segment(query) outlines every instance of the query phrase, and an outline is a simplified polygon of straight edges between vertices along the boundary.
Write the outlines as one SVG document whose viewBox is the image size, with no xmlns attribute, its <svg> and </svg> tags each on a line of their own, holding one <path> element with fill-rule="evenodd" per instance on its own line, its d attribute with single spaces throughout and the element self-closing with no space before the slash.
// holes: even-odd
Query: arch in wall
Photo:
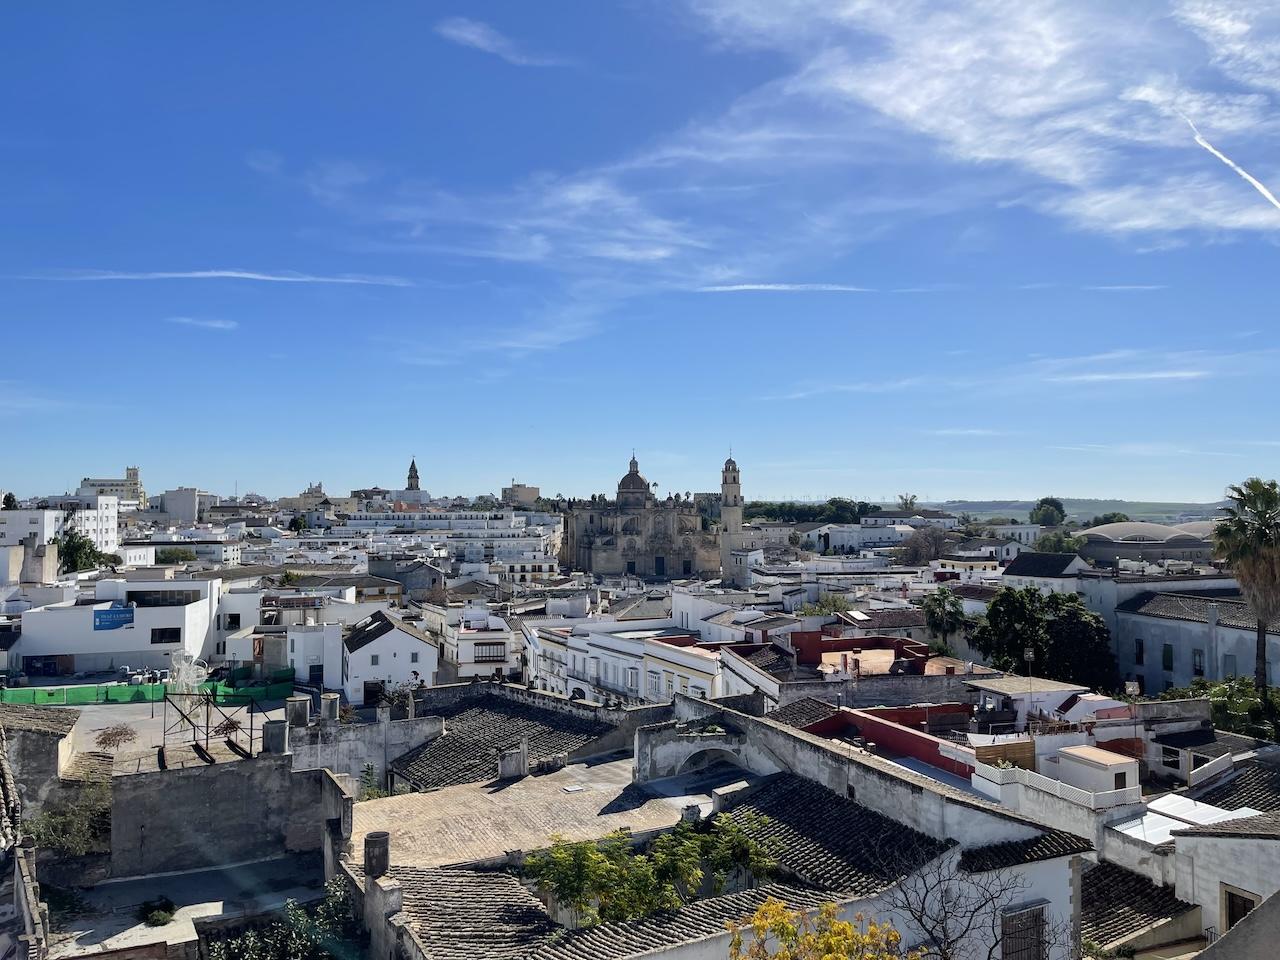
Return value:
<svg viewBox="0 0 1280 960">
<path fill-rule="evenodd" d="M 683 760 L 677 770 L 677 775 L 698 772 L 718 763 L 726 762 L 735 766 L 741 766 L 738 756 L 731 751 L 722 748 L 714 747 L 697 751 L 691 754 Z"/>
<path fill-rule="evenodd" d="M 569 700 L 583 700 L 587 699 L 587 693 L 582 687 L 574 686 L 569 693 Z"/>
</svg>

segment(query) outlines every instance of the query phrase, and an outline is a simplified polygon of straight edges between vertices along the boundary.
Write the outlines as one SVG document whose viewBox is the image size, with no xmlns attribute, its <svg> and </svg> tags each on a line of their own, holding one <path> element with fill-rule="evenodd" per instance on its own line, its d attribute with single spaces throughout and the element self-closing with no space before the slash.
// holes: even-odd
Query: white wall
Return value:
<svg viewBox="0 0 1280 960">
<path fill-rule="evenodd" d="M 1176 856 L 1176 889 L 1178 898 L 1201 905 L 1204 925 L 1214 927 L 1220 934 L 1225 932 L 1221 913 L 1223 884 L 1228 884 L 1264 899 L 1280 889 L 1280 839 L 1233 838 L 1200 836 L 1179 836 L 1175 838 Z"/>
<path fill-rule="evenodd" d="M 436 647 L 395 628 L 354 652 L 344 652 L 344 667 L 345 679 L 343 686 L 350 702 L 361 705 L 364 701 L 364 682 L 381 680 L 388 687 L 414 682 L 413 672 L 417 671 L 427 686 L 434 685 L 439 662 L 439 653 Z"/>
</svg>

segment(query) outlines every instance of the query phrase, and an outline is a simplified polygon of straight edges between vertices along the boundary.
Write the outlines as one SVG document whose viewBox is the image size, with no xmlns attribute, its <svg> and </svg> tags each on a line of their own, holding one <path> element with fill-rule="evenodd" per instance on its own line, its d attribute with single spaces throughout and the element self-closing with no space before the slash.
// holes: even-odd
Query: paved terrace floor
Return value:
<svg viewBox="0 0 1280 960">
<path fill-rule="evenodd" d="M 500 857 L 509 851 L 539 849 L 550 845 L 553 834 L 572 840 L 596 839 L 626 826 L 636 833 L 669 828 L 679 822 L 683 807 L 698 802 L 704 815 L 709 812 L 712 788 L 754 778 L 749 772 L 726 765 L 637 787 L 631 783 L 632 761 L 629 757 L 610 761 L 571 765 L 553 773 L 506 782 L 460 785 L 426 793 L 414 793 L 357 803 L 354 808 L 352 854 L 356 863 L 362 862 L 364 835 L 381 829 L 390 832 L 390 863 L 417 868 L 469 863 Z"/>
<path fill-rule="evenodd" d="M 51 959 L 141 948 L 151 944 L 168 943 L 171 956 L 183 949 L 194 949 L 197 938 L 194 923 L 197 918 L 251 916 L 281 909 L 288 898 L 305 903 L 323 896 L 323 868 L 317 857 L 299 856 L 221 869 L 104 883 L 77 894 L 77 902 L 51 908 Z M 137 919 L 139 905 L 166 895 L 179 907 L 171 923 L 151 928 Z"/>
</svg>

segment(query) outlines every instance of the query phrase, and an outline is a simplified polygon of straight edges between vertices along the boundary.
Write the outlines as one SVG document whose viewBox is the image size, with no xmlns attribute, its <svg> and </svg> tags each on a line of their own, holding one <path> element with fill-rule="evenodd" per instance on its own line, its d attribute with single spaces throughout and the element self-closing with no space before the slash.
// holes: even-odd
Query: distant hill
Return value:
<svg viewBox="0 0 1280 960">
<path fill-rule="evenodd" d="M 1215 517 L 1222 501 L 1209 503 L 1132 501 L 1113 499 L 1081 499 L 1061 497 L 1068 519 L 1086 523 L 1094 517 L 1113 512 L 1124 513 L 1132 519 L 1159 522 L 1180 522 L 1191 519 L 1209 519 Z M 1031 500 L 950 500 L 939 503 L 927 504 L 955 514 L 968 513 L 979 519 L 994 517 L 1011 517 L 1022 520 L 1026 519 L 1035 502 Z"/>
</svg>

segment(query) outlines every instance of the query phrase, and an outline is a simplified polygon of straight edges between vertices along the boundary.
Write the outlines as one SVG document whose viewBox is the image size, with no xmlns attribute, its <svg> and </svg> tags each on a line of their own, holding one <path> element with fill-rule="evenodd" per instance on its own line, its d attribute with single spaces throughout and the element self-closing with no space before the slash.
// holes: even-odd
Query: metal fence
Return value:
<svg viewBox="0 0 1280 960">
<path fill-rule="evenodd" d="M 162 702 L 165 698 L 167 686 L 161 683 L 132 685 L 119 683 L 62 687 L 34 687 L 6 688 L 0 691 L 0 703 L 22 705 L 82 706 L 100 704 Z M 287 671 L 276 671 L 265 685 L 238 687 L 218 682 L 208 682 L 199 687 L 200 692 L 213 693 L 219 703 L 227 703 L 284 699 L 293 693 L 293 672 L 287 670 L 288 680 L 279 679 L 279 674 Z"/>
</svg>

